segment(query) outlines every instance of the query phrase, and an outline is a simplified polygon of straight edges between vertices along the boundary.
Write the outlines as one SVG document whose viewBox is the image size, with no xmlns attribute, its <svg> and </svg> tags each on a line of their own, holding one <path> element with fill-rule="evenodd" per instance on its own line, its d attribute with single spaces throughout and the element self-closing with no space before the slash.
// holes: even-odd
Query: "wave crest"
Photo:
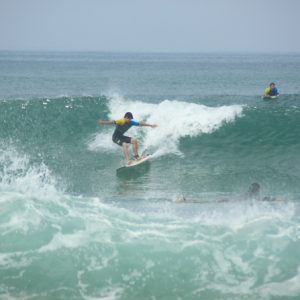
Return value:
<svg viewBox="0 0 300 300">
<path fill-rule="evenodd" d="M 119 96 L 113 96 L 108 104 L 109 111 L 108 118 L 115 119 L 122 117 L 127 110 L 132 112 L 136 120 L 158 125 L 156 129 L 146 128 L 132 128 L 130 136 L 136 136 L 141 141 L 142 151 L 151 151 L 156 156 L 171 154 L 181 155 L 179 148 L 180 139 L 184 137 L 195 137 L 205 133 L 209 134 L 220 128 L 223 124 L 232 122 L 238 117 L 242 117 L 243 105 L 236 105 L 213 107 L 209 107 L 204 105 L 173 100 L 165 100 L 157 104 L 148 103 L 136 101 L 127 101 Z M 113 129 L 102 133 L 95 136 L 93 140 L 88 143 L 91 150 L 104 150 L 111 149 L 111 137 Z"/>
</svg>

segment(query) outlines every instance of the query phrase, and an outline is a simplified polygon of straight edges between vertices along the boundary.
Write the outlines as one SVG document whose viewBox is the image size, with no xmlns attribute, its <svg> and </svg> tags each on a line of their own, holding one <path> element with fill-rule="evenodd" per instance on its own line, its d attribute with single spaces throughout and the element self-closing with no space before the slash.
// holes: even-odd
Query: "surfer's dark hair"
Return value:
<svg viewBox="0 0 300 300">
<path fill-rule="evenodd" d="M 131 119 L 133 119 L 133 116 L 131 112 L 126 112 L 124 116 L 124 118 Z"/>
</svg>

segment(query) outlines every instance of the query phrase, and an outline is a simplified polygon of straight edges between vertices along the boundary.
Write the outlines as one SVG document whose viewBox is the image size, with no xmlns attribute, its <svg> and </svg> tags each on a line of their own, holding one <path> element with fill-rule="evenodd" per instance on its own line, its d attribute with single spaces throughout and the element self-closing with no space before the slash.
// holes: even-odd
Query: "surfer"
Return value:
<svg viewBox="0 0 300 300">
<path fill-rule="evenodd" d="M 123 151 L 125 158 L 127 164 L 130 164 L 130 162 L 128 150 L 128 144 L 131 144 L 134 154 L 134 158 L 138 161 L 140 157 L 138 153 L 138 143 L 136 138 L 126 136 L 123 134 L 133 126 L 146 126 L 151 127 L 153 128 L 158 126 L 155 124 L 149 124 L 142 122 L 135 121 L 131 112 L 126 112 L 123 118 L 115 120 L 110 120 L 106 121 L 98 120 L 97 123 L 102 125 L 105 124 L 109 124 L 116 125 L 115 131 L 114 132 L 112 136 L 112 141 L 123 148 Z"/>
<path fill-rule="evenodd" d="M 265 98 L 269 98 L 277 96 L 279 96 L 279 93 L 274 82 L 273 82 L 271 83 L 270 83 L 268 87 L 265 89 L 263 97 Z"/>
</svg>

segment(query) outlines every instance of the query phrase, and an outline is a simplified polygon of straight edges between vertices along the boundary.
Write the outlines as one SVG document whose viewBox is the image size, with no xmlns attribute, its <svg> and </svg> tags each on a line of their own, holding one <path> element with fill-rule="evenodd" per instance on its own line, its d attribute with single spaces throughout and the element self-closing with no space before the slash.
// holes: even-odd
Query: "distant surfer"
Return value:
<svg viewBox="0 0 300 300">
<path fill-rule="evenodd" d="M 133 114 L 130 112 L 126 112 L 123 118 L 115 120 L 110 120 L 106 121 L 98 120 L 97 123 L 102 125 L 105 124 L 109 124 L 116 125 L 115 131 L 114 132 L 112 136 L 112 141 L 123 148 L 123 152 L 125 157 L 126 163 L 126 164 L 130 164 L 129 154 L 128 149 L 128 144 L 131 144 L 134 154 L 134 158 L 138 161 L 140 157 L 138 153 L 138 143 L 136 138 L 126 136 L 123 134 L 133 126 L 146 126 L 151 127 L 153 128 L 158 126 L 155 124 L 148 124 L 143 122 L 139 122 L 135 120 L 134 121 Z"/>
<path fill-rule="evenodd" d="M 274 82 L 270 83 L 268 87 L 265 89 L 263 97 L 266 98 L 271 98 L 278 97 L 279 95 L 278 89 L 277 88 Z"/>
</svg>

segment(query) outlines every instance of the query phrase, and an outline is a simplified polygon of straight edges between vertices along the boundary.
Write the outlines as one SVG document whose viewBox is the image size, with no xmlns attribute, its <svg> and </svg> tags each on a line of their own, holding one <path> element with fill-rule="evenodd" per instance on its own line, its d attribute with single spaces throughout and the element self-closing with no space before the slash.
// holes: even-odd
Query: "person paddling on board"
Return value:
<svg viewBox="0 0 300 300">
<path fill-rule="evenodd" d="M 107 121 L 98 120 L 97 123 L 102 125 L 105 124 L 109 124 L 116 125 L 115 131 L 114 132 L 112 136 L 112 141 L 123 148 L 123 151 L 125 158 L 127 164 L 131 164 L 130 163 L 128 148 L 128 144 L 132 144 L 132 148 L 134 153 L 134 158 L 139 161 L 140 157 L 138 153 L 138 146 L 137 139 L 132 137 L 125 136 L 124 133 L 128 130 L 133 126 L 146 126 L 151 127 L 153 128 L 158 126 L 155 124 L 149 124 L 142 122 L 138 122 L 133 119 L 133 116 L 131 112 L 126 112 L 123 118 L 115 120 L 111 120 Z"/>
<path fill-rule="evenodd" d="M 274 82 L 273 82 L 265 89 L 263 97 L 268 98 L 274 97 L 275 96 L 279 96 L 279 93 Z"/>
</svg>

